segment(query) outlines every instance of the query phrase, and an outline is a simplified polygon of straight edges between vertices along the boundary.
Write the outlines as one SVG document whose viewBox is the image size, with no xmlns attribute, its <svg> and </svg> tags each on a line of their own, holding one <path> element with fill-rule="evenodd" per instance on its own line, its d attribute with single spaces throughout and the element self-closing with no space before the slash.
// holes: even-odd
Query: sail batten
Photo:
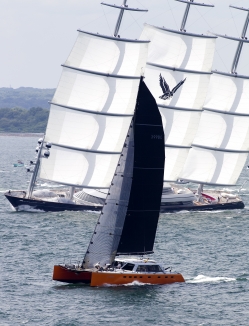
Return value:
<svg viewBox="0 0 249 326">
<path fill-rule="evenodd" d="M 103 154 L 114 154 L 119 155 L 122 153 L 120 152 L 115 152 L 105 151 L 91 150 L 83 148 L 79 148 L 70 146 L 68 146 L 61 144 L 52 143 L 53 146 L 55 146 L 68 149 L 82 152 L 96 153 Z"/>
<path fill-rule="evenodd" d="M 197 74 L 211 75 L 212 73 L 213 72 L 199 71 L 195 70 L 191 70 L 180 68 L 173 67 L 169 66 L 162 65 L 149 62 L 147 62 L 148 67 L 149 66 L 152 66 L 168 70 L 178 71 L 183 72 Z"/>
<path fill-rule="evenodd" d="M 54 105 L 56 106 L 65 108 L 69 110 L 73 110 L 76 111 L 89 113 L 97 115 L 115 116 L 120 117 L 131 117 L 134 115 L 132 114 L 125 114 L 111 113 L 99 111 L 90 111 L 82 108 L 78 108 L 65 105 L 59 104 L 60 103 L 48 102 L 52 105 Z"/>
<path fill-rule="evenodd" d="M 63 67 L 70 69 L 87 73 L 91 74 L 95 74 L 100 76 L 111 77 L 117 78 L 134 79 L 140 79 L 140 76 L 129 76 L 114 74 L 104 73 L 96 71 L 84 69 L 82 69 L 75 67 L 64 64 L 62 64 L 62 68 Z"/>
<path fill-rule="evenodd" d="M 124 41 L 130 43 L 128 42 L 135 43 L 148 43 L 151 41 L 145 40 L 140 40 L 134 39 L 136 40 L 123 38 L 121 37 L 109 36 L 97 33 L 89 32 L 90 31 L 85 31 L 78 29 L 77 31 L 81 33 L 90 35 L 105 39 L 108 39 L 122 42 Z"/>
</svg>

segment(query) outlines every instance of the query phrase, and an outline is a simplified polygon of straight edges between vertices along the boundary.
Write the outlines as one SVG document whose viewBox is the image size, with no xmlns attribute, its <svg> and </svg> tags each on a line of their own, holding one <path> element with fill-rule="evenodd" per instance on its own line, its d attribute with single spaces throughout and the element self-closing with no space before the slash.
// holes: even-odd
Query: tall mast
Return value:
<svg viewBox="0 0 249 326">
<path fill-rule="evenodd" d="M 49 149 L 50 149 L 52 145 L 51 144 L 47 142 L 44 148 L 44 141 L 45 135 L 44 137 L 39 139 L 38 141 L 38 145 L 36 149 L 37 153 L 37 158 L 35 163 L 33 163 L 34 167 L 33 173 L 28 187 L 27 194 L 27 198 L 31 198 L 34 188 L 38 173 L 40 165 L 40 160 L 43 158 L 49 158 L 50 154 Z"/>
<path fill-rule="evenodd" d="M 243 40 L 248 39 L 245 36 L 246 34 L 249 22 L 249 9 L 241 8 L 230 5 L 229 7 L 241 10 L 247 11 L 247 16 L 245 20 L 244 26 L 242 31 L 241 38 L 242 40 L 240 41 L 239 42 L 237 48 L 232 65 L 231 69 L 231 73 L 234 74 L 236 74 L 237 67 L 241 53 L 244 41 L 243 43 Z"/>
<path fill-rule="evenodd" d="M 211 5 L 202 3 L 194 2 L 194 0 L 174 0 L 180 2 L 188 4 L 186 6 L 186 7 L 183 17 L 181 25 L 180 31 L 186 31 L 185 28 L 186 23 L 188 16 L 190 8 L 190 5 L 204 6 L 207 7 L 214 7 L 214 5 Z"/>
<path fill-rule="evenodd" d="M 142 9 L 130 8 L 126 4 L 127 0 L 122 0 L 121 5 L 102 4 L 118 9 L 120 13 L 115 29 L 116 37 L 81 30 L 71 52 L 63 65 L 62 75 L 54 96 L 51 102 L 50 113 L 47 126 L 45 140 L 53 144 L 50 160 L 40 160 L 40 178 L 46 180 L 77 188 L 102 189 L 109 189 L 112 179 L 134 111 L 142 67 L 144 67 L 146 62 L 149 40 L 143 40 L 120 38 L 118 34 L 122 19 L 124 10 L 141 11 L 148 11 Z M 69 192 L 73 195 L 73 187 Z"/>
<path fill-rule="evenodd" d="M 114 32 L 114 37 L 117 37 L 121 24 L 123 16 L 125 10 L 136 11 L 142 12 L 146 12 L 148 11 L 147 9 L 131 8 L 126 5 L 127 1 L 128 0 L 124 0 L 122 5 L 121 6 L 113 5 L 106 3 L 103 2 L 100 4 L 116 8 L 121 9 L 118 17 Z"/>
<path fill-rule="evenodd" d="M 247 12 L 247 16 L 242 30 L 241 37 L 237 37 L 212 33 L 216 36 L 238 42 L 238 44 L 230 72 L 221 72 L 212 70 L 212 76 L 210 80 L 210 86 L 199 124 L 197 132 L 183 169 L 179 178 L 192 182 L 219 186 L 225 186 L 236 185 L 237 181 L 246 162 L 249 151 L 249 141 L 248 137 L 249 127 L 248 99 L 249 87 L 249 76 L 241 75 L 236 72 L 243 45 L 245 43 L 249 43 L 246 34 L 249 22 L 249 9 L 232 6 L 229 7 L 242 10 Z"/>
</svg>

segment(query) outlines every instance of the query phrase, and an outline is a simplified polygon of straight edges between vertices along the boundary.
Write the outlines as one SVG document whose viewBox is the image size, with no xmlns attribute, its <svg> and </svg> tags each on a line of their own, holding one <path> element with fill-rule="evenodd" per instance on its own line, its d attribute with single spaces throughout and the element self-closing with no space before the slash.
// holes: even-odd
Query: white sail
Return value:
<svg viewBox="0 0 249 326">
<path fill-rule="evenodd" d="M 112 179 L 133 114 L 142 70 L 146 61 L 149 41 L 129 40 L 120 38 L 110 37 L 79 31 L 79 35 L 71 52 L 63 67 L 61 78 L 51 104 L 50 113 L 45 138 L 45 142 L 53 143 L 48 160 L 42 160 L 40 170 L 40 178 L 64 184 L 81 187 L 108 188 Z"/>
<path fill-rule="evenodd" d="M 237 75 L 214 73 L 211 77 L 209 90 L 197 133 L 185 165 L 179 177 L 199 183 L 222 185 L 235 185 L 245 164 L 249 150 L 249 77 Z"/>
<path fill-rule="evenodd" d="M 148 60 L 145 71 L 146 82 L 153 95 L 156 99 L 161 113 L 164 127 L 166 148 L 165 153 L 167 159 L 165 160 L 164 181 L 176 181 L 186 160 L 187 155 L 197 130 L 202 109 L 206 97 L 211 73 L 211 69 L 214 55 L 216 37 L 213 37 L 156 27 L 149 25 L 145 25 L 141 38 L 147 38 L 151 41 L 149 48 Z M 162 93 L 159 83 L 159 77 L 160 74 L 164 77 L 171 90 L 182 80 L 186 79 L 185 83 L 180 87 L 171 99 L 165 100 L 159 98 Z"/>
</svg>

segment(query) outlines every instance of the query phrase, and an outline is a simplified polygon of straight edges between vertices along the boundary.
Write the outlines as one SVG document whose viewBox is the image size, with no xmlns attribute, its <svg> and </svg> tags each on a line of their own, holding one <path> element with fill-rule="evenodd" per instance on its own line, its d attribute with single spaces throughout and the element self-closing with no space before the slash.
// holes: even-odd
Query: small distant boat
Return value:
<svg viewBox="0 0 249 326">
<path fill-rule="evenodd" d="M 23 167 L 24 165 L 24 163 L 20 160 L 18 160 L 16 164 L 15 162 L 13 165 L 15 167 Z"/>
</svg>

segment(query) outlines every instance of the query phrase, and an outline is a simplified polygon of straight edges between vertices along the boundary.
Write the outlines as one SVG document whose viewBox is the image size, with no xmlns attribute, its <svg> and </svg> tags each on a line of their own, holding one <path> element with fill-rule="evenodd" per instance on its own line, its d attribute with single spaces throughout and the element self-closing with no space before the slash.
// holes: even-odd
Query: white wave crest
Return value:
<svg viewBox="0 0 249 326">
<path fill-rule="evenodd" d="M 199 275 L 193 279 L 188 280 L 185 282 L 190 283 L 204 283 L 221 282 L 225 282 L 236 281 L 236 279 L 235 278 L 219 277 L 211 277 L 203 275 Z"/>
<path fill-rule="evenodd" d="M 19 213 L 21 211 L 31 212 L 38 213 L 44 213 L 45 211 L 37 209 L 34 208 L 34 207 L 27 205 L 20 205 L 19 207 L 18 205 L 18 209 Z"/>
<path fill-rule="evenodd" d="M 40 185 L 42 187 L 55 188 L 66 187 L 64 185 L 58 184 L 54 184 L 44 183 L 42 183 L 37 185 Z"/>
<path fill-rule="evenodd" d="M 125 287 L 134 286 L 139 286 L 152 285 L 154 284 L 148 283 L 142 283 L 138 281 L 134 280 L 136 281 L 130 282 L 132 283 L 122 284 L 110 284 L 106 283 L 102 286 L 107 287 L 114 287 L 127 286 Z"/>
</svg>

